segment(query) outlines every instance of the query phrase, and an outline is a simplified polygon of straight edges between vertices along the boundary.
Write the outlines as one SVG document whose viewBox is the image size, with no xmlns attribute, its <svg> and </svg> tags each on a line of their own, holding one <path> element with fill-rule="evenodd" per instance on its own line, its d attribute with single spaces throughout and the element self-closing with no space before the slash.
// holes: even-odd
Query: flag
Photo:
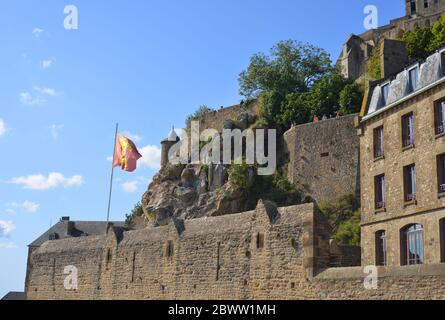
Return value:
<svg viewBox="0 0 445 320">
<path fill-rule="evenodd" d="M 116 138 L 115 152 L 113 159 L 113 167 L 120 166 L 124 171 L 133 172 L 137 166 L 137 162 L 142 156 L 137 149 L 135 145 L 131 140 L 126 137 L 122 135 L 118 134 Z"/>
</svg>

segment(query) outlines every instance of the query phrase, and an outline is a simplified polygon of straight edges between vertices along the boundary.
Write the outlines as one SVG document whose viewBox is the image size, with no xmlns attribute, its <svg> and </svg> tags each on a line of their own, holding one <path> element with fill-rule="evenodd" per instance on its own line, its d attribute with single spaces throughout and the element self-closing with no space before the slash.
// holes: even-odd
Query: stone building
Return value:
<svg viewBox="0 0 445 320">
<path fill-rule="evenodd" d="M 363 105 L 359 130 L 360 136 L 361 174 L 362 251 L 362 265 L 370 264 L 396 266 L 426 264 L 437 264 L 445 261 L 445 132 L 445 49 L 430 56 L 424 62 L 411 65 L 391 79 L 384 80 L 370 88 Z"/>
<path fill-rule="evenodd" d="M 339 57 L 338 62 L 345 77 L 355 80 L 367 82 L 365 71 L 365 67 L 366 63 L 376 49 L 380 48 L 380 64 L 382 77 L 385 78 L 393 74 L 408 64 L 408 59 L 406 49 L 403 42 L 400 41 L 404 32 L 412 30 L 415 26 L 424 27 L 432 25 L 435 21 L 439 19 L 445 11 L 445 0 L 405 0 L 406 16 L 391 20 L 389 24 L 378 28 L 370 30 L 360 35 L 351 35 L 344 43 L 342 52 Z"/>
</svg>

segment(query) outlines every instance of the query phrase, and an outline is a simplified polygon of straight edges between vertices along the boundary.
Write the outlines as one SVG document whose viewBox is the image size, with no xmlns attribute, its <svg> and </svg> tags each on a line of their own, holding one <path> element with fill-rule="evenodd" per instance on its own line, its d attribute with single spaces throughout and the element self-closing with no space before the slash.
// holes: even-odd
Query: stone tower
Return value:
<svg viewBox="0 0 445 320">
<path fill-rule="evenodd" d="M 178 136 L 175 131 L 174 126 L 168 135 L 167 138 L 162 141 L 161 142 L 161 167 L 163 167 L 168 164 L 169 160 L 168 156 L 170 148 L 180 140 Z"/>
<path fill-rule="evenodd" d="M 425 16 L 432 15 L 445 9 L 445 0 L 405 0 L 406 8 L 406 16 Z"/>
</svg>

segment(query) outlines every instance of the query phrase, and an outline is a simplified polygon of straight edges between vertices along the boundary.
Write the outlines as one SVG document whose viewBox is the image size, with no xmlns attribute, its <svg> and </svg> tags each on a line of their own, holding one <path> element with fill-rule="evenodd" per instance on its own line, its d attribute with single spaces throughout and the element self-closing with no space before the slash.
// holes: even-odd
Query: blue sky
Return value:
<svg viewBox="0 0 445 320">
<path fill-rule="evenodd" d="M 123 220 L 125 215 L 141 197 L 157 168 L 159 160 L 159 141 L 165 137 L 172 125 L 182 126 L 186 116 L 203 104 L 216 108 L 240 102 L 237 76 L 246 67 L 252 54 L 266 51 L 280 40 L 293 39 L 309 42 L 326 49 L 335 61 L 348 34 L 363 32 L 364 6 L 372 3 L 379 8 L 379 26 L 404 14 L 404 1 L 320 0 L 315 1 L 285 0 L 272 1 L 248 0 L 157 0 L 74 0 L 70 1 L 54 0 L 0 0 L 0 130 L 0 297 L 9 291 L 22 291 L 25 277 L 27 245 L 65 214 L 76 220 L 105 220 L 106 216 L 110 163 L 106 158 L 112 155 L 114 124 L 120 122 L 120 132 L 132 137 L 144 156 L 136 173 L 116 171 L 111 216 L 112 220 Z M 64 30 L 64 9 L 69 3 L 78 7 L 79 30 Z"/>
</svg>

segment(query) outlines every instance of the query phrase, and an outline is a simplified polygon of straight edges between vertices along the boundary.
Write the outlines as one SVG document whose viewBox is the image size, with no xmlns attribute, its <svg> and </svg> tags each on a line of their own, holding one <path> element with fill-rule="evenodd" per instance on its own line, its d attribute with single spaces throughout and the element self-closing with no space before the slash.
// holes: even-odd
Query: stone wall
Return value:
<svg viewBox="0 0 445 320">
<path fill-rule="evenodd" d="M 176 220 L 167 226 L 123 233 L 120 238 L 110 229 L 106 236 L 87 237 L 52 241 L 47 242 L 34 252 L 27 295 L 29 299 L 232 299 L 273 299 L 290 297 L 300 288 L 304 287 L 308 277 L 312 276 L 313 253 L 314 207 L 310 204 L 272 210 L 261 204 L 255 211 L 225 216 L 182 221 Z M 64 290 L 64 268 L 69 265 L 78 267 L 79 284 L 77 291 Z"/>
<path fill-rule="evenodd" d="M 229 107 L 219 109 L 212 112 L 206 115 L 200 122 L 200 130 L 211 129 L 215 129 L 220 133 L 224 128 L 224 123 L 228 120 L 236 120 L 241 114 L 246 113 L 257 114 L 259 106 L 258 100 L 257 102 L 256 100 L 249 103 L 246 103 L 242 105 L 236 105 Z"/>
<path fill-rule="evenodd" d="M 364 280 L 367 275 L 362 267 L 344 268 L 325 268 L 330 259 L 328 230 L 322 218 L 315 212 L 312 204 L 277 209 L 260 203 L 255 211 L 232 215 L 183 221 L 173 220 L 169 226 L 119 233 L 111 226 L 106 235 L 48 241 L 32 254 L 33 262 L 27 295 L 28 299 L 235 299 L 422 299 L 430 298 L 445 299 L 445 264 L 440 264 L 410 267 L 382 268 L 378 270 L 378 286 L 376 290 L 365 289 Z M 78 287 L 76 291 L 65 290 L 64 285 L 67 275 L 63 273 L 66 266 L 76 266 L 78 270 Z"/>
<path fill-rule="evenodd" d="M 359 141 L 354 124 L 355 115 L 349 115 L 338 119 L 333 119 L 296 126 L 285 133 L 284 138 L 289 154 L 288 178 L 296 187 L 301 189 L 318 203 L 327 202 L 335 202 L 339 196 L 350 194 L 356 195 L 358 199 L 360 194 L 359 185 Z"/>
</svg>

